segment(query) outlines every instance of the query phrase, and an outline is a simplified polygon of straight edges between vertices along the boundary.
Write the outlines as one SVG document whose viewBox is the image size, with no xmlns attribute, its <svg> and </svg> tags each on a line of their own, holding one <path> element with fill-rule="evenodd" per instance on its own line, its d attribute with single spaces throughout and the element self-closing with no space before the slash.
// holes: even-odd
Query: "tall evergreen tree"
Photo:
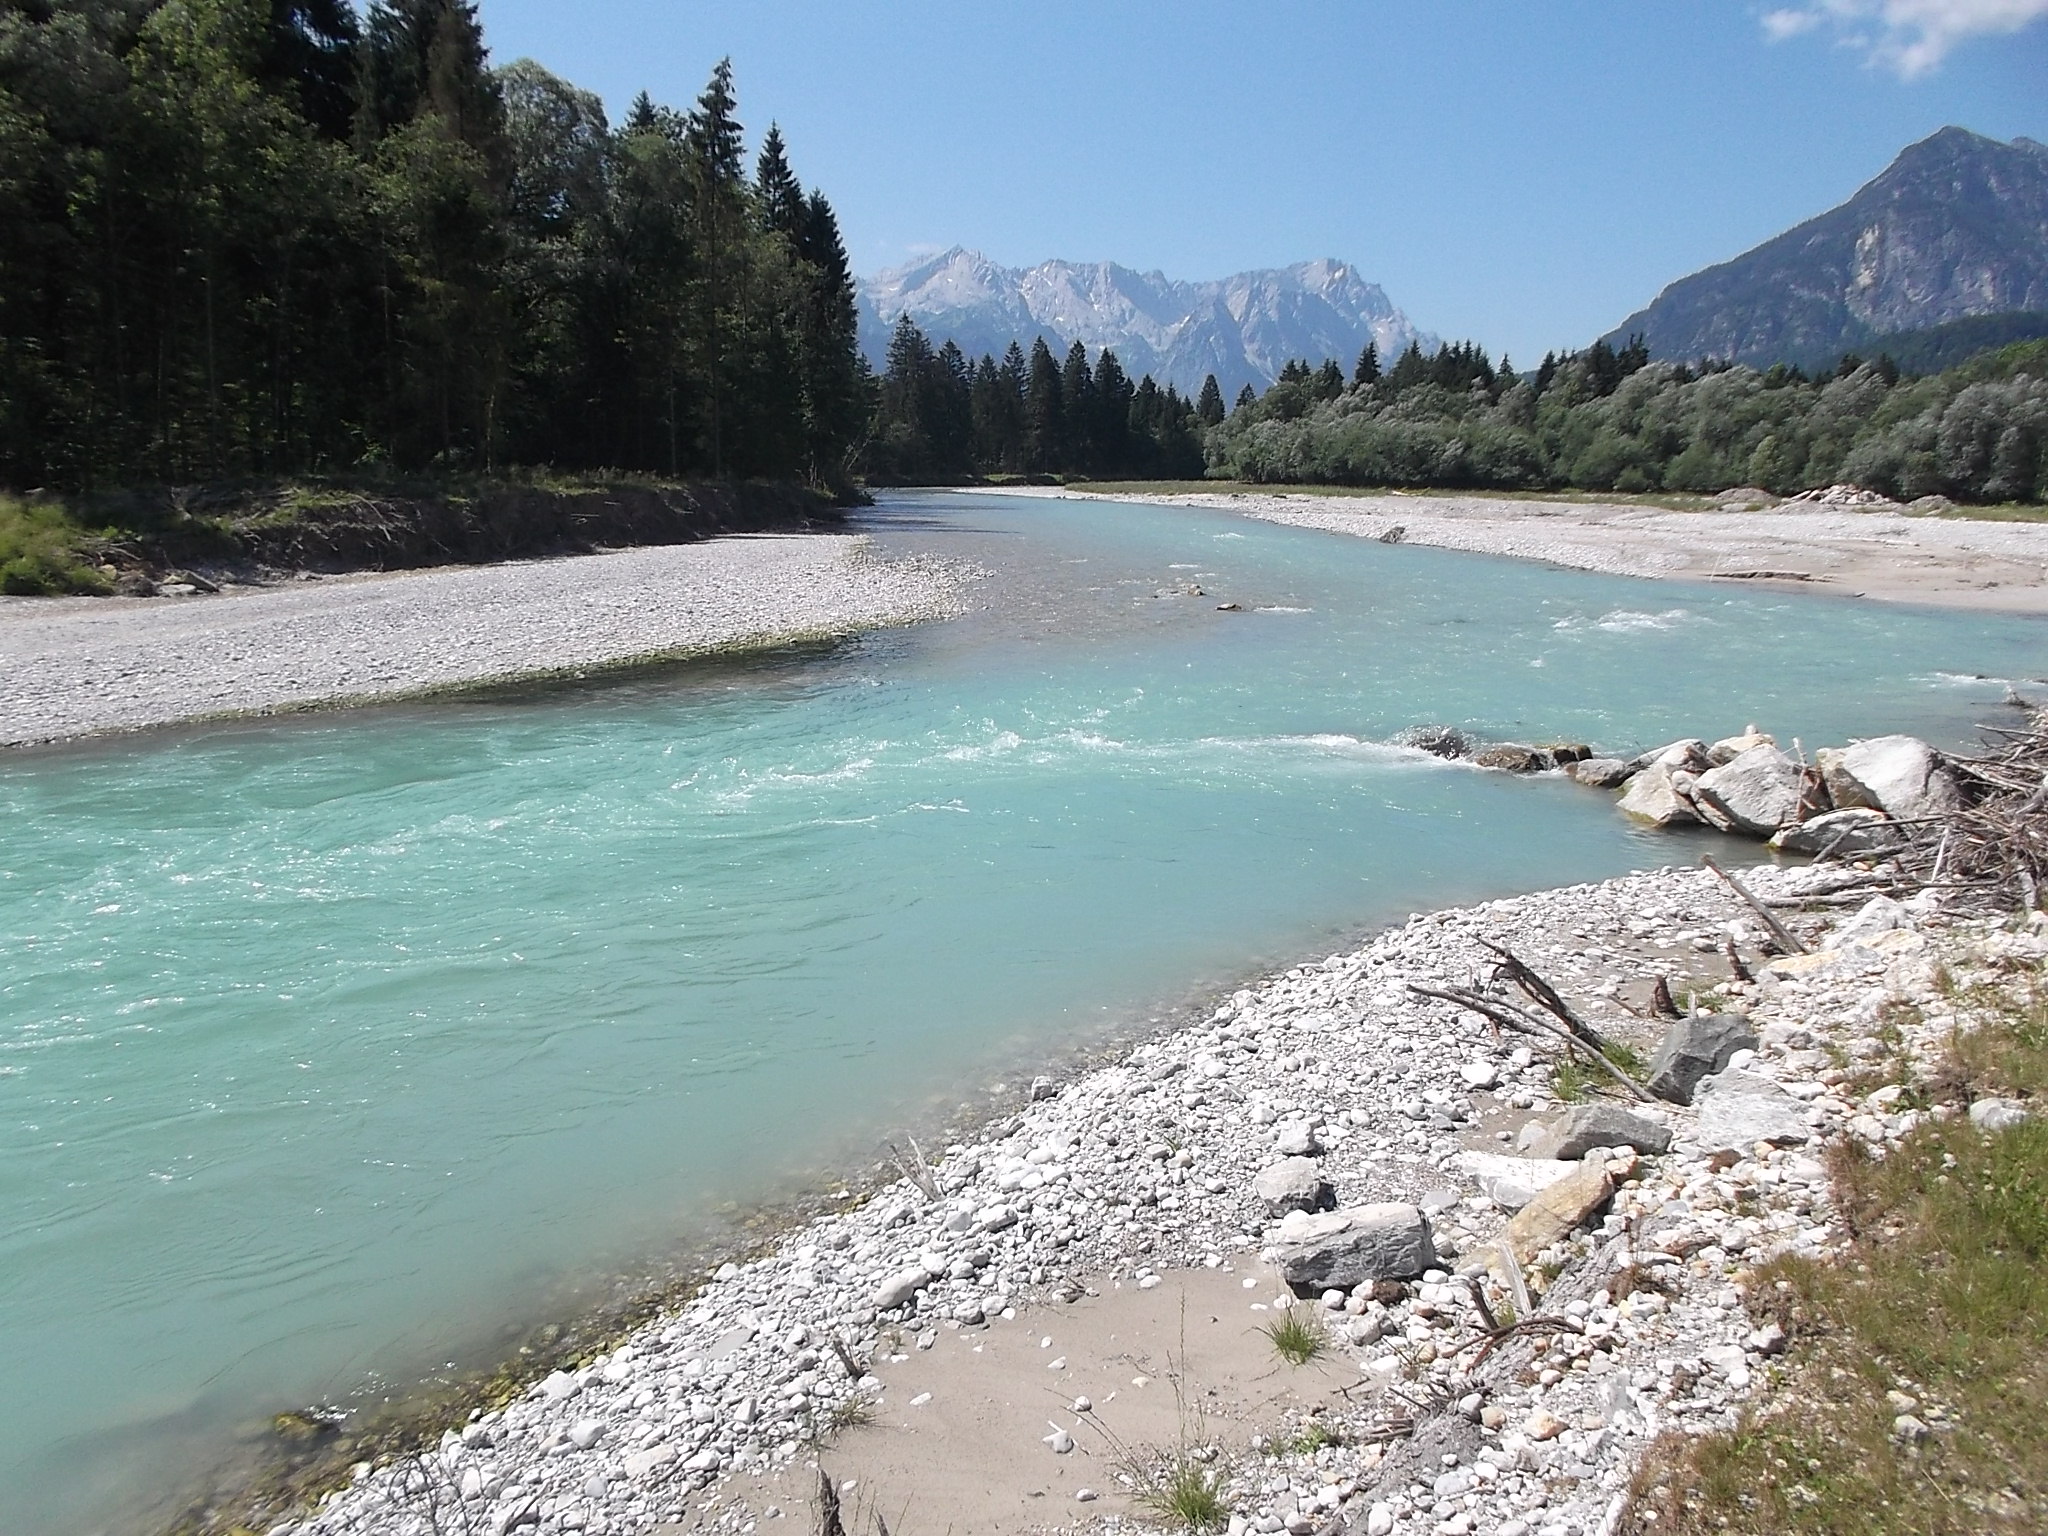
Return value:
<svg viewBox="0 0 2048 1536">
<path fill-rule="evenodd" d="M 799 245 L 804 239 L 809 207 L 803 189 L 791 169 L 779 125 L 771 123 L 758 154 L 755 190 L 764 226 Z"/>
<path fill-rule="evenodd" d="M 1067 461 L 1068 446 L 1061 369 L 1041 335 L 1034 340 L 1029 356 L 1025 402 L 1025 430 L 1026 468 L 1042 474 L 1056 469 Z"/>
<path fill-rule="evenodd" d="M 1354 386 L 1365 387 L 1378 383 L 1381 377 L 1381 369 L 1376 341 L 1369 340 L 1361 351 L 1354 370 L 1352 381 Z"/>
<path fill-rule="evenodd" d="M 1219 385 L 1214 372 L 1206 376 L 1197 401 L 1197 417 L 1205 427 L 1219 425 L 1225 418 L 1226 412 Z"/>
</svg>

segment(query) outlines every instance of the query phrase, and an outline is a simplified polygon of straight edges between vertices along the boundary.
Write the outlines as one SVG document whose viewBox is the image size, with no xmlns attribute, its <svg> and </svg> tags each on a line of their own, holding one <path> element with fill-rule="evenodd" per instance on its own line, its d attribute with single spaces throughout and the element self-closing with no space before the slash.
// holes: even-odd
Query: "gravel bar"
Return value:
<svg viewBox="0 0 2048 1536">
<path fill-rule="evenodd" d="M 1292 492 L 1163 494 L 1005 487 L 1002 493 L 1201 507 L 1329 533 L 1520 559 L 1637 578 L 1711 581 L 1998 612 L 2048 614 L 2048 523 L 1934 517 L 1790 502 L 1767 508 L 1674 510 L 1653 506 L 1430 493 L 1336 496 Z"/>
<path fill-rule="evenodd" d="M 1060 1530 L 1109 1536 L 1146 1511 L 1126 1473 L 1159 1453 L 1136 1414 L 1177 1345 L 1136 1334 L 1137 1310 L 1156 1288 L 1204 1297 L 1179 1311 L 1180 1359 L 1192 1326 L 1260 1344 L 1259 1320 L 1296 1305 L 1302 1263 L 1348 1252 L 1366 1268 L 1305 1297 L 1323 1358 L 1293 1378 L 1263 1358 L 1256 1415 L 1194 1376 L 1172 1384 L 1202 1405 L 1179 1450 L 1204 1468 L 1236 1536 L 1603 1536 L 1616 1528 L 1630 1475 L 1659 1434 L 1726 1429 L 1772 1380 L 1786 1336 L 1749 1307 L 1757 1268 L 1778 1254 L 1837 1255 L 1845 1240 L 1823 1158 L 1834 1143 L 1883 1149 L 1925 1116 L 1857 1078 L 1903 1001 L 1922 1013 L 1903 1048 L 1931 1058 L 1958 1022 L 1939 982 L 2042 963 L 2048 930 L 1949 919 L 1931 894 L 1903 905 L 1881 896 L 1832 926 L 1801 916 L 1811 953 L 1765 963 L 1754 916 L 1707 872 L 1667 869 L 1415 917 L 1358 949 L 1288 970 L 1224 999 L 1211 1015 L 1062 1086 L 1041 1079 L 1026 1110 L 850 1210 L 814 1220 L 762 1255 L 720 1266 L 697 1297 L 616 1347 L 447 1432 L 420 1455 L 372 1465 L 270 1536 L 428 1536 L 441 1531 L 758 1536 L 809 1528 L 822 1437 L 842 1488 L 893 1514 L 935 1489 L 909 1529 L 937 1529 L 936 1508 L 967 1530 Z M 1654 974 L 1720 976 L 1727 1060 L 1682 1103 L 1560 1105 L 1548 1054 L 1412 987 L 1468 984 L 1497 961 L 1482 941 L 1512 945 L 1604 1029 L 1642 1028 L 1616 998 Z M 1742 871 L 1758 894 L 1783 901 L 1855 885 L 1856 871 L 1759 867 Z M 917 1448 L 948 1425 L 976 1430 L 980 1443 L 950 1451 L 964 1482 Z M 1489 1340 L 1492 1319 L 1510 1305 L 1542 1328 Z M 1757 958 L 1754 982 L 1725 980 L 1729 943 Z M 918 1374 L 950 1355 L 956 1370 L 937 1402 Z M 1109 1339 L 1092 1347 L 1078 1329 L 1091 1307 Z"/>
<path fill-rule="evenodd" d="M 803 534 L 758 536 L 476 567 L 359 575 L 273 586 L 224 589 L 221 595 L 136 599 L 0 599 L 0 746 L 16 746 L 206 718 L 393 700 L 455 688 L 856 633 L 957 614 L 967 571 L 937 561 L 880 559 L 864 536 Z"/>
</svg>

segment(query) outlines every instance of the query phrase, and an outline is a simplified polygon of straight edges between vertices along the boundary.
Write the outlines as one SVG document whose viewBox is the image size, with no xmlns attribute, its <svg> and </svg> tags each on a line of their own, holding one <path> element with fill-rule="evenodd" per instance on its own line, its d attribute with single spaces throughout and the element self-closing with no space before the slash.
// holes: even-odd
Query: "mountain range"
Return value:
<svg viewBox="0 0 2048 1536">
<path fill-rule="evenodd" d="M 867 356 L 880 369 L 895 322 L 906 313 L 938 346 L 951 338 L 972 360 L 987 352 L 999 358 L 1013 339 L 1028 348 L 1041 335 L 1058 355 L 1080 340 L 1092 351 L 1109 346 L 1132 379 L 1147 374 L 1192 396 L 1212 372 L 1229 401 L 1245 383 L 1263 391 L 1289 359 L 1339 358 L 1347 370 L 1370 340 L 1388 363 L 1413 341 L 1432 351 L 1439 339 L 1416 328 L 1377 285 L 1366 281 L 1349 265 L 1331 258 L 1200 282 L 1173 281 L 1159 272 L 1140 273 L 1115 264 L 1051 260 L 1026 269 L 1005 268 L 977 252 L 957 247 L 878 275 L 860 285 L 861 340 Z"/>
<path fill-rule="evenodd" d="M 1628 317 L 1606 338 L 1617 343 L 1640 332 L 1654 356 L 1683 359 L 1711 356 L 1755 364 L 1828 362 L 1848 350 L 1871 350 L 1882 337 L 1943 326 L 1972 317 L 2048 310 L 2048 147 L 2024 137 L 2005 143 L 1955 127 L 1946 127 L 1903 150 L 1888 168 L 1843 203 L 1734 258 L 1672 283 L 1647 307 Z"/>
</svg>

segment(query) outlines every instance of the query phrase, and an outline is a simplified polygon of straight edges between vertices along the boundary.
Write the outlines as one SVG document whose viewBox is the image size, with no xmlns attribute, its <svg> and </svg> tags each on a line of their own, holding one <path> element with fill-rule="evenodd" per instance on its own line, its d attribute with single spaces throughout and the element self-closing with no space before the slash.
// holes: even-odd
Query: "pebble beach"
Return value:
<svg viewBox="0 0 2048 1536">
<path fill-rule="evenodd" d="M 1183 495 L 1005 487 L 1001 494 L 1089 497 L 1202 507 L 1349 536 L 1496 555 L 1639 578 L 1701 580 L 1979 610 L 2038 614 L 2048 612 L 2048 523 L 1914 515 L 1897 506 L 1844 506 L 1772 499 L 1683 510 L 1648 505 L 1421 492 L 1333 496 L 1302 492 L 1201 492 Z"/>
<path fill-rule="evenodd" d="M 1614 1530 L 1634 1466 L 1659 1433 L 1724 1428 L 1768 1380 L 1785 1336 L 1756 1317 L 1755 1267 L 1781 1252 L 1825 1256 L 1841 1242 L 1823 1159 L 1830 1142 L 1887 1143 L 1918 1123 L 1893 1090 L 1857 1097 L 1848 1067 L 1880 1054 L 1881 1017 L 1900 1001 L 1919 1009 L 1905 1048 L 1932 1052 L 1955 1022 L 1936 974 L 2042 960 L 2048 932 L 1946 918 L 1930 898 L 1863 897 L 1853 868 L 1755 866 L 1742 877 L 1806 933 L 1811 953 L 1765 961 L 1757 917 L 1705 871 L 1666 869 L 1414 917 L 1359 948 L 1274 975 L 1221 1001 L 1210 1016 L 1067 1083 L 1034 1082 L 1027 1105 L 972 1139 L 906 1156 L 904 1177 L 708 1275 L 696 1298 L 598 1356 L 445 1433 L 418 1458 L 372 1467 L 272 1536 L 408 1536 L 450 1529 L 599 1533 L 811 1529 L 821 1463 L 849 1509 L 886 1513 L 892 1529 L 1110 1530 L 1147 1517 L 1148 1468 L 1194 1462 L 1219 1491 L 1233 1533 L 1589 1536 Z M 1497 962 L 1482 940 L 1511 948 L 1600 1030 L 1651 1050 L 1658 1027 L 1641 1016 L 1653 976 L 1696 1003 L 1703 992 L 1747 1044 L 1705 1064 L 1691 1103 L 1561 1103 L 1549 1053 L 1412 988 L 1471 985 Z M 1340 1274 L 1347 1233 L 1418 1255 L 1399 1281 Z M 1300 1369 L 1276 1358 L 1269 1331 L 1283 1317 L 1323 1342 Z M 1500 1317 L 1541 1315 L 1547 1326 L 1483 1346 Z M 1754 981 L 1732 979 L 1729 945 L 1755 963 Z M 1800 900 L 1834 916 L 1791 916 Z"/>
<path fill-rule="evenodd" d="M 218 717 L 397 700 L 439 691 L 845 635 L 946 616 L 960 611 L 963 573 L 936 562 L 879 559 L 860 535 L 754 535 L 570 557 L 223 589 L 220 594 L 157 598 L 0 599 L 0 748 Z"/>
</svg>

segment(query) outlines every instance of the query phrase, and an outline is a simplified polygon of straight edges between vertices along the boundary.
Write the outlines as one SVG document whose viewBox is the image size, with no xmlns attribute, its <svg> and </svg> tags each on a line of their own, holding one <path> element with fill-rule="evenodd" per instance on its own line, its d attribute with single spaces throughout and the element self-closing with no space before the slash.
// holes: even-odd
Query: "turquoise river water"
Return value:
<svg viewBox="0 0 2048 1536">
<path fill-rule="evenodd" d="M 1705 841 L 1633 832 L 1602 793 L 1450 766 L 1375 744 L 1410 722 L 1450 720 L 1493 738 L 1577 737 L 1620 748 L 1758 723 L 1811 746 L 1890 728 L 1964 740 L 2015 679 L 2048 669 L 2048 627 L 2036 621 L 1602 576 L 1276 527 L 1223 513 L 932 493 L 892 498 L 866 519 L 884 548 L 970 559 L 989 569 L 974 616 L 807 653 L 667 670 L 600 687 L 177 731 L 0 759 L 0 1532 L 132 1530 L 153 1497 L 271 1413 L 472 1358 L 576 1276 L 686 1239 L 731 1204 L 758 1204 L 1082 1042 L 1143 1025 L 1180 998 L 1313 953 L 1414 909 L 1696 858 Z"/>
</svg>

